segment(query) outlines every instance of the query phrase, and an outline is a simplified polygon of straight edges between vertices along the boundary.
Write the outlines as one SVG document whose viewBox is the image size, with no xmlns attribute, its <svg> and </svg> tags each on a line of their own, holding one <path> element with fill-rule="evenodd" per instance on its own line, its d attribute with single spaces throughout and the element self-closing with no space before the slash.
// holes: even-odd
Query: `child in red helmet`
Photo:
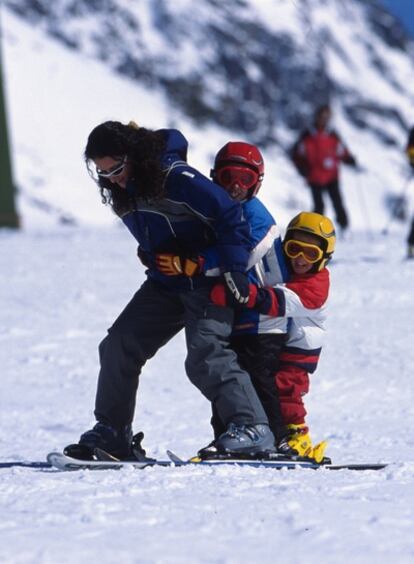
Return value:
<svg viewBox="0 0 414 564">
<path fill-rule="evenodd" d="M 290 280 L 284 285 L 279 281 L 270 284 L 262 280 L 252 285 L 249 302 L 245 310 L 239 313 L 236 319 L 231 344 L 238 354 L 239 360 L 249 373 L 260 398 L 271 395 L 276 399 L 264 406 L 275 436 L 282 437 L 278 405 L 281 409 L 282 423 L 288 427 L 287 435 L 290 453 L 322 460 L 326 442 L 313 446 L 305 420 L 306 412 L 303 399 L 309 388 L 309 376 L 316 368 L 324 336 L 325 305 L 329 290 L 329 273 L 325 266 L 333 254 L 335 243 L 335 230 L 330 219 L 319 214 L 302 212 L 289 223 L 285 237 L 283 250 L 290 274 Z M 260 162 L 258 148 L 240 143 L 228 143 L 217 154 L 212 175 L 213 180 L 222 186 L 232 197 L 241 201 L 247 201 L 258 193 L 264 173 L 264 167 L 257 171 L 256 184 L 249 177 L 249 170 L 255 166 L 255 162 Z M 271 323 L 268 316 L 275 322 L 289 319 L 289 328 L 286 342 L 274 363 L 277 367 L 270 380 L 261 367 L 261 357 L 249 344 L 255 339 L 265 338 L 267 333 L 256 334 L 251 325 L 246 332 L 246 319 L 252 311 L 257 315 L 266 315 L 266 329 L 271 335 Z M 216 304 L 227 303 L 222 287 L 218 286 L 213 290 L 212 299 Z M 265 256 L 254 268 L 260 270 L 266 260 Z M 279 435 L 275 422 L 279 421 Z"/>
<path fill-rule="evenodd" d="M 211 171 L 211 178 L 224 189 L 234 199 L 242 203 L 244 215 L 251 229 L 254 246 L 249 263 L 249 281 L 256 287 L 266 285 L 270 286 L 288 281 L 288 272 L 283 253 L 279 230 L 269 214 L 257 197 L 264 175 L 264 161 L 260 150 L 254 145 L 243 142 L 229 142 L 219 150 L 215 158 L 214 167 Z M 268 417 L 270 427 L 276 439 L 276 445 L 281 452 L 289 450 L 286 440 L 288 432 L 283 420 L 278 393 L 274 380 L 274 375 L 279 367 L 279 357 L 287 338 L 287 319 L 277 319 L 252 309 L 237 310 L 230 345 L 237 354 L 239 363 L 250 375 L 254 386 Z M 212 421 L 215 437 L 219 436 L 224 425 L 219 419 L 213 404 L 213 414 Z M 214 453 L 214 443 L 200 452 L 201 456 Z M 207 274 L 213 250 L 205 254 Z"/>
<path fill-rule="evenodd" d="M 264 175 L 264 161 L 261 153 L 257 146 L 242 142 L 229 142 L 220 149 L 215 158 L 214 168 L 210 172 L 211 177 L 214 181 L 225 189 L 233 199 L 243 202 L 247 201 L 256 196 L 261 186 Z"/>
<path fill-rule="evenodd" d="M 248 266 L 249 283 L 261 286 L 265 285 L 272 286 L 287 280 L 288 274 L 283 254 L 280 232 L 274 219 L 261 202 L 256 197 L 261 185 L 264 173 L 264 163 L 262 155 L 256 146 L 242 142 L 229 142 L 217 154 L 211 176 L 214 182 L 224 188 L 233 199 L 242 203 L 243 215 L 250 227 L 250 238 L 252 245 Z M 238 311 L 235 321 L 230 345 L 237 354 L 239 364 L 251 375 L 252 381 L 268 416 L 270 427 L 276 439 L 276 445 L 280 446 L 287 434 L 287 429 L 283 422 L 277 390 L 274 383 L 274 375 L 278 368 L 279 356 L 287 337 L 287 319 L 276 319 L 253 310 L 253 309 Z M 220 262 L 216 247 L 211 247 L 203 251 L 202 256 L 191 257 L 191 261 L 198 269 L 202 268 L 206 276 L 218 276 L 220 272 Z M 213 415 L 212 422 L 215 438 L 219 437 L 225 429 L 225 422 L 221 421 L 213 401 Z M 166 274 L 172 275 L 171 255 L 158 257 L 157 262 L 159 269 Z M 190 271 L 189 257 L 174 256 L 172 262 Z M 214 442 L 202 451 L 211 455 L 216 453 Z"/>
</svg>

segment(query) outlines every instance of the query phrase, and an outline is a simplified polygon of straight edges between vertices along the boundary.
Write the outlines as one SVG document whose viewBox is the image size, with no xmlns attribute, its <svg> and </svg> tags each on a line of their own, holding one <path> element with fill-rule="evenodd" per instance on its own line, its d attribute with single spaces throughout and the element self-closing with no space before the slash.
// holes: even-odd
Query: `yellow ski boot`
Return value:
<svg viewBox="0 0 414 564">
<path fill-rule="evenodd" d="M 327 441 L 323 441 L 314 446 L 312 444 L 311 438 L 309 434 L 309 430 L 306 424 L 290 424 L 286 427 L 289 429 L 290 433 L 288 437 L 288 444 L 299 456 L 311 458 L 318 463 L 322 462 L 327 445 Z"/>
<path fill-rule="evenodd" d="M 310 457 L 314 459 L 317 463 L 321 463 L 323 461 L 326 449 L 328 444 L 328 441 L 324 440 L 326 441 L 322 441 L 315 446 L 312 451 L 312 455 Z"/>
</svg>

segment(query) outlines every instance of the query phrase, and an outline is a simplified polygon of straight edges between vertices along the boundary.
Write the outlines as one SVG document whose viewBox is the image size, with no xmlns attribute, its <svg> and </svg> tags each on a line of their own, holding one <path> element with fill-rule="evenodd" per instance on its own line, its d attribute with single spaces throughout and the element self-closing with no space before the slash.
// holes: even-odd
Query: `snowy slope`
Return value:
<svg viewBox="0 0 414 564">
<path fill-rule="evenodd" d="M 409 100 L 410 94 L 399 68 L 395 69 L 395 58 L 406 61 L 406 67 L 413 69 L 409 55 L 413 45 L 395 19 L 383 9 L 378 0 L 302 0 L 228 0 L 223 3 L 213 0 L 145 1 L 111 0 L 103 3 L 86 0 L 62 0 L 52 3 L 47 0 L 5 0 L 5 4 L 17 14 L 73 50 L 102 61 L 109 68 L 163 93 L 170 105 L 199 124 L 219 122 L 229 129 L 247 134 L 262 144 L 272 143 L 279 138 L 281 125 L 296 129 L 312 108 L 328 97 L 339 99 L 354 125 L 369 127 L 369 117 L 382 118 L 387 125 L 395 121 L 404 127 L 404 121 L 410 118 L 403 107 L 395 107 L 395 96 Z"/>
<path fill-rule="evenodd" d="M 135 120 L 145 126 L 155 128 L 173 125 L 179 127 L 190 140 L 190 162 L 207 173 L 216 150 L 231 138 L 253 140 L 260 135 L 221 128 L 214 119 L 197 125 L 156 85 L 149 85 L 112 72 L 110 62 L 99 62 L 90 56 L 86 57 L 44 34 L 40 21 L 29 24 L 4 7 L 3 12 L 5 73 L 13 148 L 15 176 L 20 189 L 19 205 L 24 226 L 73 220 L 85 224 L 107 224 L 111 219 L 100 204 L 84 168 L 82 153 L 88 133 L 97 124 L 106 119 Z M 407 127 L 414 119 L 413 99 L 407 88 L 414 69 L 410 55 L 400 48 L 390 46 L 369 28 L 366 14 L 357 0 L 347 3 L 312 1 L 305 11 L 289 0 L 276 7 L 270 2 L 250 5 L 255 17 L 262 26 L 268 9 L 274 15 L 267 24 L 273 34 L 284 27 L 299 51 L 303 41 L 310 45 L 305 59 L 318 52 L 318 42 L 322 36 L 325 69 L 335 87 L 332 96 L 336 126 L 366 171 L 358 174 L 346 168 L 343 172 L 343 190 L 354 228 L 379 230 L 387 222 L 389 197 L 402 194 L 407 173 L 403 151 Z M 265 156 L 267 173 L 261 196 L 283 225 L 293 213 L 310 206 L 309 192 L 284 154 L 295 133 L 281 117 L 271 122 L 274 133 L 280 144 L 266 142 L 261 147 Z M 145 19 L 146 44 L 148 49 L 160 49 L 159 30 L 151 28 Z M 295 90 L 287 85 L 291 105 L 309 111 L 311 105 L 295 98 Z M 90 37 L 91 22 L 87 20 L 79 37 Z M 334 29 L 341 43 L 341 51 L 327 31 Z M 186 1 L 174 8 L 185 11 Z M 194 53 L 185 59 L 191 67 Z M 54 23 L 69 26 L 65 19 Z M 294 56 L 292 71 L 299 56 Z"/>
<path fill-rule="evenodd" d="M 313 563 L 361 563 L 412 562 L 414 547 L 412 531 L 414 499 L 413 488 L 414 468 L 412 367 L 414 363 L 412 328 L 414 263 L 402 261 L 401 234 L 385 238 L 342 243 L 332 267 L 332 289 L 328 340 L 306 401 L 313 439 L 329 439 L 329 453 L 335 461 L 389 461 L 395 463 L 386 470 L 374 473 L 240 469 L 153 469 L 64 474 L 24 469 L 0 470 L 1 562 L 13 563 L 87 562 L 94 558 L 103 563 L 250 563 L 254 562 Z M 142 281 L 144 272 L 135 260 L 133 242 L 124 228 L 76 229 L 64 227 L 46 232 L 0 233 L 0 287 L 2 388 L 0 398 L 0 460 L 44 459 L 46 453 L 73 441 L 94 422 L 92 413 L 98 366 L 97 346 L 105 331 Z M 185 345 L 181 334 L 144 367 L 134 427 L 146 433 L 145 444 L 149 453 L 163 458 L 167 447 L 186 457 L 210 440 L 209 405 L 186 379 L 183 367 Z"/>
</svg>

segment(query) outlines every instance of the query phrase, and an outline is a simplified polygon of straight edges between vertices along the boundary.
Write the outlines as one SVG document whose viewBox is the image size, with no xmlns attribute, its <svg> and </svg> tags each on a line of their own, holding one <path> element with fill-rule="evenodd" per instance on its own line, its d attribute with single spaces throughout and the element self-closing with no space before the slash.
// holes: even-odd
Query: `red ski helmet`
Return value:
<svg viewBox="0 0 414 564">
<path fill-rule="evenodd" d="M 261 186 L 264 174 L 264 161 L 261 153 L 257 146 L 243 142 L 229 142 L 220 149 L 215 158 L 214 167 L 211 171 L 211 178 L 225 189 L 229 189 L 236 182 L 246 193 L 246 199 L 250 199 L 257 194 Z"/>
</svg>

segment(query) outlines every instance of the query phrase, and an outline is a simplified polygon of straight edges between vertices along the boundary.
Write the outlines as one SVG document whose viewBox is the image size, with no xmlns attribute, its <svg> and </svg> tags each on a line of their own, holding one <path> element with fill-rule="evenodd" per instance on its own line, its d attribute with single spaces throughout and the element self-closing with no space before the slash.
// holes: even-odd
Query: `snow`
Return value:
<svg viewBox="0 0 414 564">
<path fill-rule="evenodd" d="M 413 508 L 414 444 L 409 430 L 413 417 L 412 369 L 414 358 L 411 332 L 413 303 L 414 263 L 405 260 L 401 229 L 394 227 L 391 234 L 340 240 L 332 268 L 332 287 L 328 340 L 306 401 L 313 440 L 329 439 L 328 453 L 337 462 L 393 462 L 387 469 L 377 472 L 327 471 L 218 468 L 184 468 L 62 473 L 52 470 L 0 469 L 1 529 L 0 561 L 10 563 L 83 562 L 96 557 L 101 562 L 275 562 L 386 562 L 393 558 L 399 562 L 411 562 L 414 554 L 412 531 Z M 135 257 L 135 244 L 124 228 L 64 228 L 0 233 L 0 283 L 2 391 L 0 401 L 0 460 L 44 460 L 47 453 L 73 441 L 93 423 L 93 405 L 98 367 L 97 346 L 105 331 L 143 280 L 143 270 Z M 144 443 L 151 455 L 165 458 L 165 449 L 171 448 L 186 458 L 210 440 L 209 404 L 187 380 L 183 368 L 186 347 L 181 334 L 143 368 L 134 428 L 145 432 Z"/>
<path fill-rule="evenodd" d="M 400 193 L 404 184 L 399 151 L 385 148 L 367 134 L 351 128 L 338 107 L 336 118 L 340 131 L 365 162 L 380 162 L 382 167 L 359 174 L 344 169 L 343 185 L 354 228 L 346 239 L 340 239 L 331 269 L 332 285 L 328 338 L 306 402 L 313 441 L 329 439 L 328 453 L 335 462 L 392 462 L 390 466 L 379 472 L 280 471 L 248 468 L 184 468 L 62 473 L 52 470 L 0 469 L 0 562 L 12 564 L 84 563 L 95 559 L 104 564 L 123 563 L 304 563 L 409 563 L 413 561 L 414 464 L 412 367 L 414 363 L 412 333 L 414 262 L 404 260 L 407 225 L 392 222 L 388 236 L 380 234 L 389 219 L 382 201 L 386 192 Z M 191 140 L 191 162 L 207 172 L 216 149 L 228 141 L 228 134 L 218 128 L 195 129 L 172 112 L 165 98 L 112 74 L 102 65 L 79 57 L 29 27 L 6 11 L 4 48 L 16 175 L 20 187 L 19 208 L 25 228 L 18 232 L 0 230 L 0 356 L 1 378 L 0 411 L 0 460 L 44 460 L 48 451 L 59 450 L 93 425 L 93 407 L 98 369 L 97 348 L 107 329 L 142 282 L 145 274 L 135 255 L 136 243 L 108 210 L 100 204 L 99 194 L 85 172 L 81 153 L 90 129 L 105 118 L 134 119 L 152 128 L 176 123 Z M 150 455 L 164 458 L 167 447 L 188 458 L 211 439 L 209 404 L 187 380 L 183 369 L 185 342 L 180 334 L 146 365 L 141 379 L 134 428 L 145 432 L 144 444 Z M 279 148 L 266 153 L 266 180 L 260 195 L 283 227 L 296 212 L 309 206 L 309 195 Z M 75 218 L 71 226 L 58 223 L 62 213 Z M 53 213 L 46 213 L 35 198 L 50 204 Z"/>
</svg>

